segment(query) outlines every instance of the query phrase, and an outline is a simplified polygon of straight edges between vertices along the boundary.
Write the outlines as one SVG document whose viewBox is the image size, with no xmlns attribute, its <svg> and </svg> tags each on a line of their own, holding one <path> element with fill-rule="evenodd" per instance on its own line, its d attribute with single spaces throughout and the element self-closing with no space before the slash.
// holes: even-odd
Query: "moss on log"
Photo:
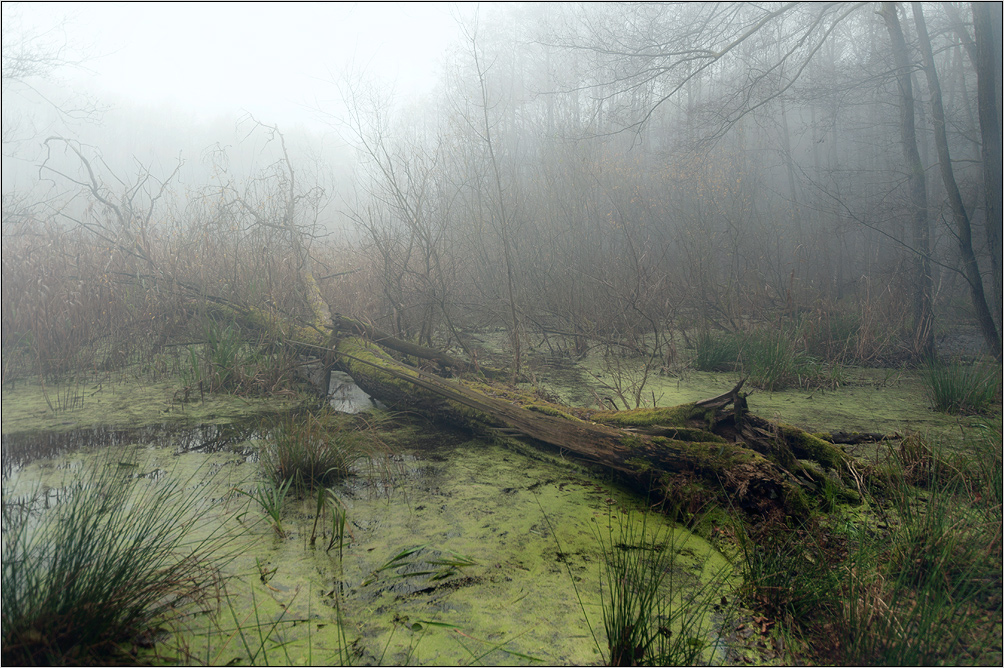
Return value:
<svg viewBox="0 0 1004 668">
<path fill-rule="evenodd" d="M 267 313 L 233 309 L 233 317 L 258 327 L 281 331 L 288 342 L 335 361 L 368 393 L 395 408 L 412 410 L 498 438 L 519 437 L 606 470 L 652 494 L 672 497 L 674 480 L 696 478 L 723 503 L 745 511 L 753 518 L 785 516 L 803 517 L 811 511 L 809 496 L 823 485 L 814 467 L 802 465 L 800 459 L 811 460 L 823 468 L 835 471 L 846 484 L 855 478 L 850 458 L 835 446 L 792 426 L 777 425 L 748 414 L 746 398 L 740 391 L 742 382 L 724 395 L 676 407 L 622 411 L 579 411 L 510 389 L 493 385 L 483 375 L 472 381 L 444 379 L 400 362 L 382 348 L 387 345 L 401 354 L 434 361 L 442 367 L 457 370 L 471 368 L 450 356 L 390 337 L 372 327 L 340 315 L 330 316 L 315 299 L 310 302 L 314 317 L 305 327 Z M 842 485 L 841 496 L 849 502 L 861 498 L 851 488 Z M 332 324 L 323 326 L 325 316 Z"/>
<path fill-rule="evenodd" d="M 459 372 L 466 372 L 491 378 L 500 379 L 508 377 L 510 374 L 481 365 L 472 364 L 446 353 L 413 343 L 396 337 L 374 326 L 340 314 L 335 314 L 332 318 L 332 325 L 335 331 L 344 335 L 361 336 L 384 347 L 405 355 L 434 362 L 441 367 Z"/>
<path fill-rule="evenodd" d="M 507 436 L 517 434 L 614 473 L 648 492 L 665 494 L 672 478 L 682 472 L 705 480 L 705 488 L 719 491 L 723 501 L 757 516 L 805 516 L 812 508 L 807 494 L 820 485 L 809 470 L 799 466 L 793 451 L 819 458 L 824 466 L 848 466 L 850 460 L 835 447 L 790 426 L 765 435 L 749 430 L 753 444 L 739 437 L 746 425 L 745 398 L 735 387 L 730 393 L 701 402 L 669 408 L 622 411 L 583 412 L 584 418 L 572 414 L 572 410 L 478 381 L 474 383 L 440 378 L 399 362 L 371 342 L 356 336 L 340 338 L 335 349 L 339 365 L 367 392 L 398 409 L 416 410 L 486 434 Z M 854 498 L 855 493 L 848 489 L 846 498 Z M 799 445 L 787 445 L 789 439 Z"/>
</svg>

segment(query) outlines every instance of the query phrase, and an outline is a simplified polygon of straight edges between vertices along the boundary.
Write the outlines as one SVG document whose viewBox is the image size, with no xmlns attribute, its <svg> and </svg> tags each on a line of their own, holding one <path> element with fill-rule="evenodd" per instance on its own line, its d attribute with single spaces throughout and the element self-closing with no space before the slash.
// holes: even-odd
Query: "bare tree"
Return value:
<svg viewBox="0 0 1004 668">
<path fill-rule="evenodd" d="M 1002 57 L 1000 35 L 1001 7 L 993 3 L 973 2 L 972 6 L 975 38 L 973 51 L 978 83 L 978 111 L 981 135 L 982 164 L 984 185 L 985 227 L 992 269 L 993 301 L 997 310 L 997 325 L 1001 326 L 1002 291 L 1001 242 L 1002 214 L 1001 208 L 1002 188 L 1002 159 L 1000 117 L 1000 95 L 999 80 Z M 994 39 L 993 14 L 997 17 L 997 39 Z M 998 353 L 1001 346 L 998 339 Z"/>
<path fill-rule="evenodd" d="M 170 175 L 162 179 L 157 177 L 143 164 L 137 164 L 137 174 L 130 182 L 118 175 L 104 162 L 99 153 L 90 157 L 85 154 L 85 148 L 76 140 L 55 136 L 45 139 L 46 158 L 40 166 L 39 172 L 56 174 L 79 187 L 103 209 L 103 215 L 94 215 L 78 218 L 62 210 L 60 214 L 107 242 L 116 246 L 123 252 L 141 262 L 143 271 L 159 268 L 151 237 L 154 212 L 171 183 L 175 180 L 183 164 L 180 158 Z M 51 166 L 49 161 L 56 146 L 62 146 L 77 157 L 81 170 L 80 174 L 72 175 Z M 103 177 L 96 168 L 95 161 L 103 168 Z"/>
<path fill-rule="evenodd" d="M 41 104 L 63 123 L 97 119 L 101 110 L 96 103 L 78 95 L 61 99 L 49 92 L 41 83 L 51 80 L 60 69 L 79 66 L 85 61 L 71 47 L 65 34 L 65 24 L 60 24 L 41 29 L 25 24 L 18 3 L 4 3 L 2 27 L 2 88 L 4 99 L 2 127 L 2 137 L 5 156 L 12 156 L 23 142 L 44 133 L 52 133 L 54 129 L 38 127 L 38 114 L 23 114 L 14 103 L 15 99 Z"/>
<path fill-rule="evenodd" d="M 365 201 L 353 206 L 349 216 L 369 237 L 382 262 L 381 284 L 387 305 L 392 312 L 397 335 L 408 337 L 412 328 L 406 311 L 420 310 L 417 335 L 420 344 L 431 346 L 439 322 L 445 323 L 450 337 L 471 353 L 453 318 L 454 285 L 451 279 L 456 258 L 448 252 L 449 198 L 438 197 L 442 138 L 435 137 L 427 142 L 415 137 L 410 141 L 392 138 L 387 116 L 391 105 L 351 76 L 346 76 L 336 83 L 348 109 L 342 126 L 347 128 L 351 142 L 358 146 L 372 172 L 370 185 L 365 186 Z"/>
<path fill-rule="evenodd" d="M 498 113 L 507 109 L 506 100 L 492 99 L 488 77 L 493 64 L 485 61 L 485 53 L 479 40 L 477 16 L 473 25 L 462 27 L 473 66 L 474 99 L 463 99 L 459 115 L 485 160 L 487 189 L 478 188 L 474 194 L 477 206 L 501 243 L 502 249 L 509 338 L 513 379 L 520 374 L 522 360 L 522 341 L 524 334 L 517 293 L 516 262 L 514 247 L 516 233 L 515 180 L 503 175 L 503 157 L 500 153 L 501 143 L 496 133 L 499 124 Z M 496 118 L 491 118 L 494 111 Z"/>
<path fill-rule="evenodd" d="M 919 355 L 930 356 L 934 353 L 933 326 L 933 286 L 930 257 L 930 231 L 925 173 L 918 149 L 915 122 L 915 111 L 912 75 L 913 70 L 898 14 L 898 2 L 883 2 L 880 14 L 885 21 L 892 45 L 896 69 L 899 94 L 901 143 L 907 170 L 909 188 L 914 247 L 918 255 L 914 274 L 917 287 L 914 300 L 915 350 Z"/>
<path fill-rule="evenodd" d="M 963 274 L 970 287 L 971 299 L 976 312 L 976 319 L 988 348 L 1000 359 L 1002 353 L 1001 339 L 985 297 L 982 278 L 977 259 L 973 250 L 971 224 L 954 174 L 945 127 L 945 114 L 942 102 L 941 88 L 934 60 L 934 56 L 921 4 L 915 1 L 912 6 L 924 68 L 930 94 L 935 139 L 942 178 L 956 225 L 956 232 L 963 265 Z"/>
<path fill-rule="evenodd" d="M 692 82 L 710 78 L 722 88 L 715 127 L 706 137 L 720 137 L 746 114 L 775 100 L 794 84 L 833 31 L 843 20 L 868 3 L 788 3 L 778 4 L 732 3 L 639 3 L 627 6 L 611 4 L 610 9 L 583 13 L 574 31 L 581 36 L 565 37 L 552 35 L 541 38 L 548 43 L 572 49 L 594 59 L 595 79 L 583 86 L 593 92 L 597 103 L 605 105 L 617 116 L 624 116 L 625 107 L 634 109 L 621 127 L 637 131 L 652 119 L 654 113 L 688 88 Z M 780 29 L 776 35 L 779 57 L 752 72 L 748 67 L 748 54 L 759 49 L 769 28 Z M 772 43 L 775 35 L 765 38 Z"/>
</svg>

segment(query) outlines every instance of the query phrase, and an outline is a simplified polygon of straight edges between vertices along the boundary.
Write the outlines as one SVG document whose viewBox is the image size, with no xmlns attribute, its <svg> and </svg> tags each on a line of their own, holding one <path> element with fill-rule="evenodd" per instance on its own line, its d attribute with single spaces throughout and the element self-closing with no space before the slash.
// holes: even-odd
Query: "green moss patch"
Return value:
<svg viewBox="0 0 1004 668">
<path fill-rule="evenodd" d="M 617 426 L 626 427 L 635 426 L 640 427 L 657 425 L 681 428 L 687 427 L 690 420 L 703 417 L 705 409 L 688 404 L 664 408 L 644 408 L 622 411 L 606 411 L 593 413 L 590 417 L 594 421 Z"/>
</svg>

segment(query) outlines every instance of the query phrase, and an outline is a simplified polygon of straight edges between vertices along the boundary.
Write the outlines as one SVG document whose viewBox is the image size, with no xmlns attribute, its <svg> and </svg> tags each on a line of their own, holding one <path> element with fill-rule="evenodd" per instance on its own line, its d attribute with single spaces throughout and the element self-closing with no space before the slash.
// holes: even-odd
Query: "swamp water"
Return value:
<svg viewBox="0 0 1004 668">
<path fill-rule="evenodd" d="M 614 545 L 625 526 L 639 534 L 643 505 L 632 495 L 569 466 L 533 458 L 453 432 L 410 424 L 399 428 L 394 447 L 359 468 L 357 474 L 332 488 L 347 516 L 344 545 L 326 550 L 333 531 L 330 518 L 318 523 L 316 547 L 310 546 L 316 502 L 287 499 L 281 521 L 287 537 L 281 539 L 267 522 L 263 509 L 235 490 L 252 491 L 260 482 L 254 429 L 237 424 L 178 430 L 154 427 L 131 430 L 86 429 L 55 434 L 3 435 L 4 502 L 37 494 L 56 503 L 63 487 L 89 465 L 130 462 L 125 474 L 151 484 L 174 478 L 204 497 L 208 512 L 200 531 L 223 530 L 228 536 L 220 551 L 226 598 L 215 616 L 195 612 L 183 618 L 181 635 L 161 637 L 163 648 L 180 643 L 188 654 L 184 661 L 217 664 L 259 662 L 305 664 L 597 664 L 606 650 L 601 608 L 602 552 L 599 540 Z M 715 578 L 731 575 L 731 565 L 700 538 L 648 517 L 649 536 L 656 523 L 673 538 L 677 555 L 673 576 L 678 597 L 701 590 L 716 600 L 725 592 L 705 586 Z M 710 614 L 705 628 L 716 623 Z"/>
<path fill-rule="evenodd" d="M 221 605 L 214 615 L 194 612 L 182 618 L 182 634 L 162 637 L 161 647 L 183 646 L 187 663 L 524 664 L 597 664 L 606 652 L 601 593 L 607 597 L 601 540 L 611 543 L 626 525 L 637 533 L 644 500 L 562 462 L 532 457 L 411 419 L 386 423 L 390 445 L 333 490 L 348 518 L 343 549 L 326 550 L 332 534 L 330 515 L 318 522 L 316 547 L 310 547 L 316 502 L 287 499 L 281 520 L 287 537 L 277 537 L 261 507 L 233 490 L 253 491 L 263 478 L 256 461 L 259 435 L 254 426 L 262 413 L 296 406 L 296 399 L 256 401 L 220 396 L 186 404 L 175 403 L 176 383 L 166 379 L 155 382 L 112 382 L 47 388 L 28 382 L 3 386 L 3 502 L 39 493 L 54 505 L 68 481 L 96 462 L 135 462 L 124 474 L 151 484 L 175 478 L 202 495 L 209 510 L 202 531 L 221 530 L 230 537 L 219 553 L 226 584 Z M 969 422 L 931 412 L 915 371 L 848 369 L 846 383 L 836 390 L 757 392 L 749 399 L 752 411 L 814 430 L 911 431 L 948 435 Z M 710 585 L 719 574 L 734 575 L 727 561 L 697 537 L 661 524 L 675 539 L 678 552 L 673 585 L 682 597 L 697 591 L 733 599 L 728 586 Z M 680 377 L 650 377 L 645 391 L 661 405 L 674 405 L 719 394 L 735 384 L 735 375 L 688 372 Z M 613 379 L 604 369 L 557 365 L 541 370 L 538 381 L 573 404 L 590 404 L 594 393 L 609 393 Z M 346 412 L 373 409 L 373 403 L 343 379 L 332 378 L 332 406 Z M 718 616 L 708 618 L 707 646 L 717 646 Z M 51 404 L 69 398 L 54 417 Z"/>
</svg>

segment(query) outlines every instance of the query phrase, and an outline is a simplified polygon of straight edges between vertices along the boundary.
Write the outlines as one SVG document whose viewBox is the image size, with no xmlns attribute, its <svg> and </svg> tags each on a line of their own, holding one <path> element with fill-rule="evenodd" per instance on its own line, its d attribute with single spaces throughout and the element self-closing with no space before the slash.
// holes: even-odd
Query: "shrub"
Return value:
<svg viewBox="0 0 1004 668">
<path fill-rule="evenodd" d="M 932 359 L 924 367 L 922 373 L 935 409 L 943 412 L 957 414 L 982 413 L 987 411 L 998 395 L 1001 381 L 1000 368 L 988 362 L 984 362 L 968 365 L 957 363 L 944 364 Z"/>
<path fill-rule="evenodd" d="M 208 604 L 218 591 L 219 575 L 208 556 L 221 545 L 218 535 L 193 539 L 191 535 L 205 515 L 198 497 L 176 481 L 141 478 L 129 475 L 136 467 L 115 461 L 103 461 L 61 491 L 61 500 L 51 509 L 51 497 L 27 499 L 19 503 L 3 502 L 2 593 L 2 656 L 4 665 L 23 665 L 104 663 L 116 654 L 120 643 L 127 643 L 175 615 L 175 605 L 189 601 Z"/>
</svg>

